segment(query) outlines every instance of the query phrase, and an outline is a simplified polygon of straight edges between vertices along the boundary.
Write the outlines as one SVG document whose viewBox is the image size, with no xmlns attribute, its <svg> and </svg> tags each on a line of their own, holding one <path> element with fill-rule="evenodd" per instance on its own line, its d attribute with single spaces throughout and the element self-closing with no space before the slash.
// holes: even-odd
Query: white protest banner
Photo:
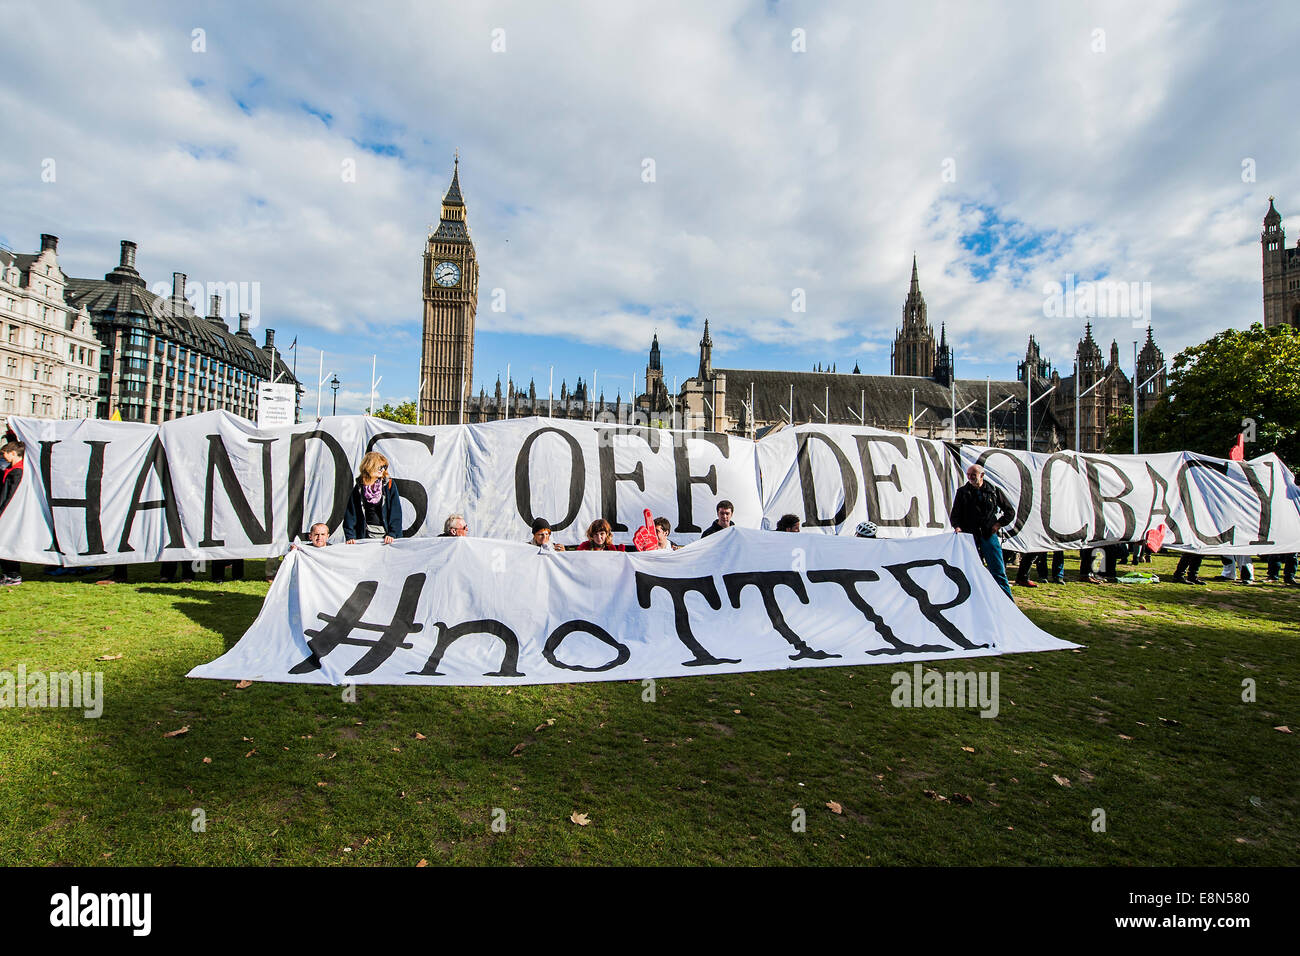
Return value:
<svg viewBox="0 0 1300 956">
<path fill-rule="evenodd" d="M 194 668 L 188 677 L 308 683 L 499 685 L 611 680 L 974 657 L 1075 647 L 1040 630 L 1005 596 L 981 564 L 969 535 L 950 534 L 909 541 L 871 541 L 846 537 L 787 535 L 735 528 L 709 537 L 675 552 L 552 552 L 521 544 L 461 538 L 340 545 L 291 551 L 255 622 L 237 644 L 217 660 Z"/>
<path fill-rule="evenodd" d="M 764 489 L 763 514 L 772 523 L 785 512 L 801 515 L 803 530 L 850 534 L 858 521 L 873 521 L 881 537 L 915 537 L 951 531 L 948 516 L 955 492 L 971 463 L 986 468 L 985 480 L 1003 491 L 1016 515 L 1003 546 L 1019 552 L 1063 550 L 1139 539 L 1163 523 L 1169 530 L 1164 546 L 1194 552 L 1222 554 L 1262 554 L 1300 550 L 1300 494 L 1291 471 L 1273 454 L 1242 463 L 1188 453 L 1145 455 L 1045 454 L 921 439 L 868 427 L 803 425 L 761 440 L 757 448 Z"/>
<path fill-rule="evenodd" d="M 430 427 L 402 425 L 367 416 L 336 417 L 317 423 L 264 430 L 225 412 L 210 412 L 155 425 L 94 421 L 11 420 L 27 449 L 25 477 L 0 520 L 0 557 L 46 564 L 93 565 L 200 558 L 256 558 L 281 554 L 316 521 L 327 522 L 337 539 L 362 455 L 372 450 L 386 454 L 401 504 L 404 537 L 436 537 L 449 514 L 464 514 L 474 536 L 522 542 L 537 516 L 551 520 L 557 541 L 576 545 L 596 517 L 610 521 L 616 541 L 629 542 L 645 508 L 670 520 L 674 537 L 690 541 L 711 523 L 718 500 L 731 500 L 739 527 L 772 527 L 785 512 L 800 516 L 806 532 L 849 535 L 858 521 L 871 520 L 884 538 L 928 536 L 949 530 L 948 511 L 967 464 L 981 463 L 991 484 L 1005 491 L 1016 513 L 1006 544 L 1013 551 L 1044 551 L 1136 540 L 1163 523 L 1168 547 L 1203 553 L 1266 554 L 1300 550 L 1300 492 L 1291 473 L 1274 454 L 1241 463 L 1186 453 L 1133 456 L 1043 454 L 919 439 L 870 428 L 802 425 L 755 442 L 722 434 L 541 418 Z"/>
</svg>

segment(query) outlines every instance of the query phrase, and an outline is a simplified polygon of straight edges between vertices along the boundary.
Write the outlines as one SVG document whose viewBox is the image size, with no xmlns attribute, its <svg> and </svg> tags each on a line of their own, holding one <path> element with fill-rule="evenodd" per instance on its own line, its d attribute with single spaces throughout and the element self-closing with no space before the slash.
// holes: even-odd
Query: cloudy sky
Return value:
<svg viewBox="0 0 1300 956">
<path fill-rule="evenodd" d="M 1300 236 L 1300 125 L 1295 122 L 1294 39 L 1300 32 L 1300 3 L 899 4 L 746 2 L 293 4 L 49 3 L 0 1 L 8 42 L 0 85 L 0 241 L 19 253 L 38 249 L 40 232 L 58 234 L 65 272 L 98 277 L 115 266 L 121 238 L 139 243 L 138 267 L 152 285 L 182 270 L 196 283 L 257 282 L 260 325 L 300 344 L 299 377 L 313 389 L 319 353 L 343 382 L 339 412 L 368 404 L 371 355 L 377 355 L 380 403 L 414 397 L 418 382 L 422 252 L 459 148 L 462 185 L 481 268 L 474 385 L 489 389 L 510 364 L 515 381 L 592 378 L 611 400 L 643 374 L 650 337 L 658 330 L 669 382 L 695 374 L 703 318 L 710 318 L 717 366 L 809 369 L 817 362 L 886 373 L 915 252 L 932 324 L 946 323 L 961 377 L 1011 377 L 1031 332 L 1067 375 L 1086 306 L 1062 316 L 1043 291 L 1053 281 L 1135 282 L 1167 356 L 1224 328 L 1262 321 L 1259 232 L 1272 193 L 1295 242 Z M 1092 315 L 1104 349 L 1117 338 L 1127 358 L 1146 314 Z"/>
</svg>

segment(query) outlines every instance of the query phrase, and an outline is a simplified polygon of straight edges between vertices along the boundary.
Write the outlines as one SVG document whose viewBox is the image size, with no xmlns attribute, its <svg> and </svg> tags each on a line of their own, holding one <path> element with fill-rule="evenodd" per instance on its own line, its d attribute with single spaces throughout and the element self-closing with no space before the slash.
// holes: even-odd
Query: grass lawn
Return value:
<svg viewBox="0 0 1300 956">
<path fill-rule="evenodd" d="M 1294 864 L 1300 840 L 1300 795 L 1295 786 L 1300 719 L 1300 589 L 1273 585 L 1047 585 L 1015 593 L 1025 611 L 1044 629 L 1087 649 L 943 663 L 942 669 L 998 671 L 1002 712 L 985 720 L 974 710 L 893 708 L 890 664 L 660 680 L 653 704 L 634 682 L 505 688 L 357 688 L 353 704 L 336 688 L 188 680 L 183 674 L 232 645 L 253 620 L 267 588 L 263 582 L 159 584 L 155 565 L 133 568 L 130 585 L 46 577 L 26 565 L 26 584 L 0 592 L 0 670 L 103 670 L 106 708 L 98 720 L 69 709 L 0 709 L 0 865 L 306 864 L 884 864 Z M 1168 578 L 1174 561 L 1159 555 L 1148 568 Z M 1244 678 L 1255 681 L 1257 702 L 1242 702 Z M 792 831 L 795 807 L 806 810 L 806 832 Z M 1094 809 L 1105 810 L 1105 832 L 1093 831 Z M 504 833 L 492 830 L 494 807 L 504 811 Z M 196 807 L 206 816 L 206 831 L 192 829 Z"/>
</svg>

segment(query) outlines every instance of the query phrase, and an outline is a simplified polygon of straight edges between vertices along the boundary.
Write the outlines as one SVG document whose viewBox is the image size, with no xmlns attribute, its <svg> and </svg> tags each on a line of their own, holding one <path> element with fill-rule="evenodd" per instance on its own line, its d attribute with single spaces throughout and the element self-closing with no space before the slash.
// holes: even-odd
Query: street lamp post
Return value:
<svg viewBox="0 0 1300 956">
<path fill-rule="evenodd" d="M 337 415 L 337 395 L 341 384 L 336 374 L 334 374 L 329 384 L 333 392 L 333 409 L 332 414 Z"/>
</svg>

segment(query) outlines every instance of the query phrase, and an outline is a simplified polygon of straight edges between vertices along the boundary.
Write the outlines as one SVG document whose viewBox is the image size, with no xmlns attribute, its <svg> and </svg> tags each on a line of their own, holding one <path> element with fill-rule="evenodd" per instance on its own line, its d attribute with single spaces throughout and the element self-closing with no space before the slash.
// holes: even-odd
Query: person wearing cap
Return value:
<svg viewBox="0 0 1300 956">
<path fill-rule="evenodd" d="M 531 526 L 532 530 L 530 542 L 541 550 L 548 551 L 565 551 L 564 545 L 551 540 L 552 530 L 550 523 L 544 518 L 539 517 L 535 519 Z"/>
</svg>

